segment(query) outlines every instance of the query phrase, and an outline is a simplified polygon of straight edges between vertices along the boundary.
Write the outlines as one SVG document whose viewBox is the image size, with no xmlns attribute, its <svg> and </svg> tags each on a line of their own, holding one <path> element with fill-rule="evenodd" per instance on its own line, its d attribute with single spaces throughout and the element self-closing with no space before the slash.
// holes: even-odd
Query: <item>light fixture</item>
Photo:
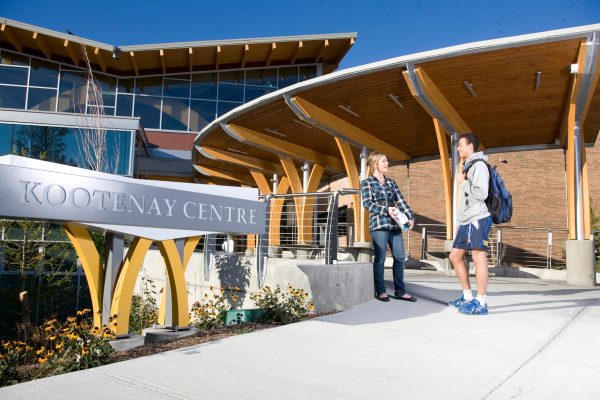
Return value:
<svg viewBox="0 0 600 400">
<path fill-rule="evenodd" d="M 389 98 L 396 103 L 399 107 L 403 109 L 404 108 L 403 104 L 399 101 L 399 96 L 391 94 L 388 94 Z"/>
<path fill-rule="evenodd" d="M 286 135 L 278 131 L 278 129 L 273 129 L 265 128 L 264 130 L 266 131 L 282 137 L 286 137 Z"/>
<path fill-rule="evenodd" d="M 539 90 L 541 83 L 541 71 L 540 71 L 536 72 L 535 91 Z"/>
<path fill-rule="evenodd" d="M 119 60 L 121 51 L 120 47 L 114 46 L 112 52 L 112 58 L 116 60 Z"/>
<path fill-rule="evenodd" d="M 248 154 L 247 152 L 243 152 L 243 151 L 232 148 L 228 148 L 227 150 L 233 152 L 245 155 L 249 155 Z"/>
<path fill-rule="evenodd" d="M 340 105 L 338 107 L 347 112 L 355 116 L 355 117 L 359 117 L 359 114 L 353 111 L 351 107 L 352 106 L 348 106 Z"/>
<path fill-rule="evenodd" d="M 573 74 L 577 74 L 579 70 L 579 66 L 578 63 L 575 63 L 570 65 L 570 73 Z"/>
<path fill-rule="evenodd" d="M 292 119 L 292 121 L 303 126 L 308 128 L 310 129 L 314 128 L 312 126 L 302 121 L 296 119 Z"/>
<path fill-rule="evenodd" d="M 472 84 L 466 80 L 463 82 L 465 86 L 470 93 L 473 97 L 477 97 L 477 94 L 474 89 Z"/>
</svg>

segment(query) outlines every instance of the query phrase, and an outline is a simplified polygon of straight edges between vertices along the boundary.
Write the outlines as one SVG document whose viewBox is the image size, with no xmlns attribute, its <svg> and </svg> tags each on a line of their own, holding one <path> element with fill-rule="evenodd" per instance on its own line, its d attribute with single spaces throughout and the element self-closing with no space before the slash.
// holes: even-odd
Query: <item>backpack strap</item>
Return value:
<svg viewBox="0 0 600 400">
<path fill-rule="evenodd" d="M 485 160 L 478 158 L 479 159 L 475 159 L 472 163 L 471 162 L 467 168 L 463 169 L 463 174 L 465 174 L 465 178 L 470 169 L 478 162 L 483 162 L 487 167 L 489 171 L 490 165 Z"/>
</svg>

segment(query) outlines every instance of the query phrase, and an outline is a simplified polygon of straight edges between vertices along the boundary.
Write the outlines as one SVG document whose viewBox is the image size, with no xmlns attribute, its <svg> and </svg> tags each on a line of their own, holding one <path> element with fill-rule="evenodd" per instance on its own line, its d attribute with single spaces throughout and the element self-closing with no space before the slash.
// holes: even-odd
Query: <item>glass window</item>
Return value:
<svg viewBox="0 0 600 400">
<path fill-rule="evenodd" d="M 188 99 L 166 98 L 163 99 L 162 118 L 162 129 L 173 130 L 178 130 L 187 131 L 187 126 L 189 109 L 188 106 Z"/>
<path fill-rule="evenodd" d="M 216 116 L 216 101 L 198 100 L 191 100 L 190 113 L 190 125 L 189 129 L 193 131 L 198 131 L 214 120 Z"/>
<path fill-rule="evenodd" d="M 161 99 L 157 97 L 147 96 L 136 96 L 135 101 L 134 116 L 140 116 L 142 123 L 145 128 L 149 128 L 160 129 L 160 107 Z"/>
<path fill-rule="evenodd" d="M 13 129 L 15 125 L 7 124 L 0 124 L 0 155 L 5 155 L 13 153 L 12 151 L 12 147 Z"/>
<path fill-rule="evenodd" d="M 4 51 L 3 50 L 0 56 L 0 64 L 12 65 L 29 66 L 29 57 L 17 54 Z"/>
<path fill-rule="evenodd" d="M 289 86 L 298 82 L 298 67 L 287 67 L 285 68 L 279 68 L 279 78 L 278 82 L 279 82 L 278 86 L 280 89 Z"/>
<path fill-rule="evenodd" d="M 107 107 L 113 107 L 115 106 L 116 96 L 114 93 L 103 93 L 102 97 L 103 99 L 103 105 Z"/>
<path fill-rule="evenodd" d="M 271 68 L 269 69 L 246 70 L 245 85 L 263 86 L 273 88 L 277 88 L 277 68 Z"/>
<path fill-rule="evenodd" d="M 241 105 L 242 103 L 223 102 L 219 102 L 218 105 L 217 115 L 220 116 Z"/>
<path fill-rule="evenodd" d="M 301 66 L 299 69 L 299 76 L 300 81 L 311 79 L 317 76 L 316 71 L 316 66 L 312 65 L 314 66 Z"/>
<path fill-rule="evenodd" d="M 230 72 L 223 72 L 219 73 L 219 92 L 218 94 L 219 100 L 243 102 L 244 100 L 244 71 L 232 71 Z"/>
<path fill-rule="evenodd" d="M 219 84 L 219 100 L 243 102 L 244 98 L 244 89 L 243 85 Z"/>
<path fill-rule="evenodd" d="M 96 79 L 103 93 L 114 93 L 116 92 L 117 82 L 117 78 L 115 77 L 105 75 L 97 74 L 95 72 L 94 76 Z"/>
<path fill-rule="evenodd" d="M 189 79 L 169 78 L 164 78 L 164 88 L 163 95 L 173 97 L 183 97 L 188 98 L 190 94 L 189 92 L 190 88 L 190 83 Z"/>
<path fill-rule="evenodd" d="M 150 77 L 146 78 L 137 78 L 136 82 L 135 93 L 142 94 L 161 96 L 162 94 L 162 77 Z"/>
<path fill-rule="evenodd" d="M 86 93 L 86 83 L 85 72 L 73 71 L 61 71 L 59 95 L 58 108 L 58 112 L 76 112 L 81 113 L 85 112 Z"/>
<path fill-rule="evenodd" d="M 205 73 L 201 74 L 195 74 L 192 76 L 191 93 L 191 98 L 205 99 L 209 99 L 216 100 L 217 96 L 217 73 Z"/>
<path fill-rule="evenodd" d="M 27 68 L 7 66 L 0 66 L 0 84 L 27 85 L 27 80 L 28 70 Z"/>
<path fill-rule="evenodd" d="M 87 131 L 71 128 L 27 125 L 0 124 L 0 155 L 12 153 L 59 163 L 89 168 L 90 166 L 85 163 L 81 148 L 82 137 Z M 102 164 L 106 166 L 102 172 L 129 174 L 129 170 L 131 131 L 118 131 L 106 130 L 106 151 L 101 152 L 106 159 Z"/>
<path fill-rule="evenodd" d="M 121 93 L 134 93 L 134 90 L 135 82 L 133 78 L 119 78 L 118 81 L 118 92 Z"/>
<path fill-rule="evenodd" d="M 120 116 L 124 116 L 131 117 L 133 108 L 133 96 L 131 95 L 119 94 L 117 100 L 116 115 Z"/>
<path fill-rule="evenodd" d="M 26 87 L 6 86 L 0 85 L 0 108 L 4 108 L 25 109 L 25 103 Z"/>
<path fill-rule="evenodd" d="M 37 86 L 53 88 L 57 88 L 58 76 L 58 65 L 51 63 L 35 59 L 32 59 L 31 64 L 30 80 L 29 85 L 32 86 Z"/>
<path fill-rule="evenodd" d="M 50 111 L 55 111 L 56 107 L 56 89 L 29 88 L 28 101 L 27 109 L 31 110 Z"/>
<path fill-rule="evenodd" d="M 100 108 L 94 105 L 88 105 L 87 110 L 87 114 L 90 114 L 96 116 L 103 116 L 101 115 L 108 116 L 114 116 L 115 112 L 115 108 L 113 107 L 103 107 L 102 110 L 102 114 L 96 111 Z"/>
<path fill-rule="evenodd" d="M 247 86 L 246 85 L 245 94 L 245 101 L 247 102 L 264 95 L 271 92 L 275 90 L 267 87 Z"/>
</svg>

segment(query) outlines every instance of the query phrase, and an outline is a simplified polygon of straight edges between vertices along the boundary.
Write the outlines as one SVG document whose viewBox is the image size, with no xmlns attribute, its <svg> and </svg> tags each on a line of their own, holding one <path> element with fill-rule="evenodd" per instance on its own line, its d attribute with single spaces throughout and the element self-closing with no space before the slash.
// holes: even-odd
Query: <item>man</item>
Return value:
<svg viewBox="0 0 600 400">
<path fill-rule="evenodd" d="M 486 255 L 489 236 L 492 225 L 492 220 L 485 202 L 488 194 L 490 174 L 486 163 L 477 160 L 487 161 L 487 157 L 481 152 L 477 152 L 479 145 L 479 139 L 472 133 L 467 133 L 460 136 L 457 149 L 463 164 L 463 171 L 456 174 L 458 189 L 460 195 L 458 217 L 459 226 L 450 255 L 450 259 L 463 290 L 463 295 L 456 300 L 448 302 L 449 306 L 454 307 L 461 313 L 469 315 L 488 315 L 486 295 L 488 279 L 488 267 Z M 470 250 L 475 266 L 477 289 L 477 298 L 473 297 L 469 280 L 468 269 L 464 260 L 465 253 Z"/>
</svg>

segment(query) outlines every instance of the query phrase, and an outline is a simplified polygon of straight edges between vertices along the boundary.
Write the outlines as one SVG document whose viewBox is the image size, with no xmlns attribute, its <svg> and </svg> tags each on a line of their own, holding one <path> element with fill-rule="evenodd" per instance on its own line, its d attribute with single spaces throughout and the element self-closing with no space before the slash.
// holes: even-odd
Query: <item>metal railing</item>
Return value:
<svg viewBox="0 0 600 400">
<path fill-rule="evenodd" d="M 265 257 L 272 258 L 286 258 L 323 259 L 326 264 L 335 262 L 340 247 L 353 246 L 355 239 L 353 223 L 340 221 L 347 221 L 347 215 L 340 215 L 340 207 L 352 202 L 351 196 L 360 193 L 356 190 L 344 190 L 332 192 L 300 193 L 264 196 L 264 200 L 267 204 L 267 237 L 262 237 Z"/>
<path fill-rule="evenodd" d="M 565 269 L 565 243 L 568 237 L 568 229 L 508 226 L 494 225 L 490 234 L 488 257 L 490 265 L 506 265 L 511 266 Z M 422 224 L 421 229 L 421 256 L 424 260 L 430 255 L 443 252 L 443 243 L 446 236 L 446 226 L 441 224 Z"/>
</svg>

